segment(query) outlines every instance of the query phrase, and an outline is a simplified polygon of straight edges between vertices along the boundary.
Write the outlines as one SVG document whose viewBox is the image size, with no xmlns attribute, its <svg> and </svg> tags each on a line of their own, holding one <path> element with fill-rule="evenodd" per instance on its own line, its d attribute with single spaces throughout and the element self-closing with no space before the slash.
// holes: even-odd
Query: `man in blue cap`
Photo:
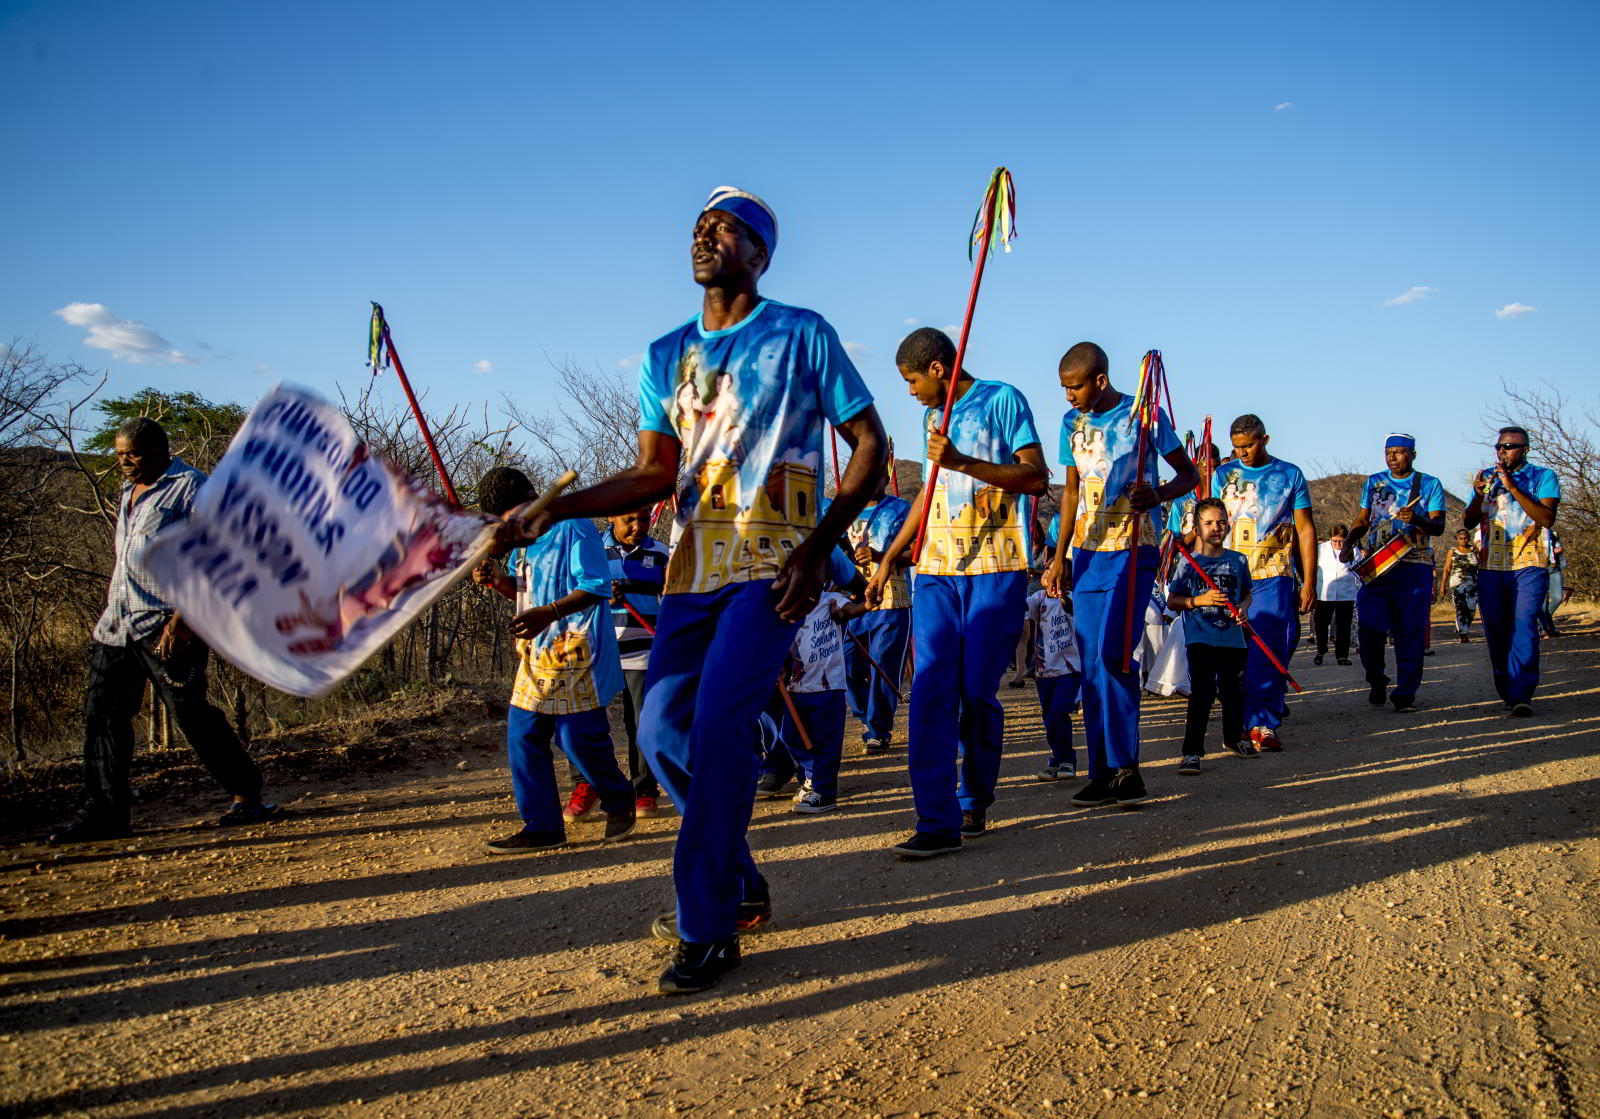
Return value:
<svg viewBox="0 0 1600 1119">
<path fill-rule="evenodd" d="M 738 932 L 759 926 L 772 915 L 767 886 L 751 858 L 746 839 L 757 779 L 758 721 L 801 622 L 817 604 L 834 548 L 870 498 L 885 467 L 888 441 L 870 394 L 833 328 L 817 313 L 763 298 L 756 288 L 778 242 L 777 220 L 763 199 L 732 187 L 718 187 L 703 206 L 691 238 L 691 265 L 703 293 L 701 313 L 649 345 L 641 365 L 639 450 L 636 465 L 593 486 L 558 497 L 526 531 L 537 536 L 546 521 L 617 514 L 672 495 L 682 467 L 672 548 L 639 720 L 640 746 L 682 816 L 674 860 L 677 913 L 656 923 L 655 933 L 678 936 L 677 954 L 658 982 L 663 994 L 704 991 L 739 962 Z M 854 451 L 832 504 L 818 517 L 824 424 L 832 423 Z"/>
<path fill-rule="evenodd" d="M 1416 454 L 1414 437 L 1396 432 L 1387 437 L 1384 451 L 1387 469 L 1367 478 L 1340 557 L 1346 565 L 1352 561 L 1355 547 L 1371 529 L 1364 553 L 1368 556 L 1402 536 L 1413 545 L 1397 563 L 1382 574 L 1367 580 L 1358 592 L 1356 608 L 1361 661 L 1370 687 L 1369 704 L 1382 708 L 1388 700 L 1397 712 L 1413 711 L 1422 676 L 1425 641 L 1430 622 L 1434 569 L 1430 538 L 1442 535 L 1445 525 L 1444 490 L 1437 479 L 1412 468 Z M 1391 695 L 1385 663 L 1386 636 L 1394 637 L 1395 676 Z"/>
</svg>

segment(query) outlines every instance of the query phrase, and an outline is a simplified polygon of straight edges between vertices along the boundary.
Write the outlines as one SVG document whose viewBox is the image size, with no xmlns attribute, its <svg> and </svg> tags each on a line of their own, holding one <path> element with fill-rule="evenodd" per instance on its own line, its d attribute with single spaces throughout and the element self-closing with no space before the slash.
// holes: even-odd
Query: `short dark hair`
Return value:
<svg viewBox="0 0 1600 1119">
<path fill-rule="evenodd" d="M 1193 513 L 1193 521 L 1197 525 L 1201 513 L 1205 510 L 1214 508 L 1222 511 L 1225 521 L 1227 518 L 1227 511 L 1225 503 L 1218 497 L 1207 497 L 1198 500 L 1195 505 Z"/>
<path fill-rule="evenodd" d="M 169 437 L 163 427 L 155 420 L 148 416 L 135 416 L 125 421 L 116 428 L 116 435 L 128 438 L 136 448 L 140 447 L 166 455 L 170 455 Z"/>
<path fill-rule="evenodd" d="M 522 471 L 509 467 L 493 467 L 483 475 L 478 484 L 478 502 L 480 510 L 493 516 L 499 516 L 521 504 L 538 496 L 532 483 Z"/>
<path fill-rule="evenodd" d="M 1531 442 L 1531 438 L 1528 433 L 1523 427 L 1512 425 L 1500 428 L 1496 435 L 1514 434 L 1522 436 L 1525 442 Z"/>
<path fill-rule="evenodd" d="M 956 345 L 945 332 L 932 327 L 921 327 L 911 332 L 901 343 L 897 350 L 895 359 L 897 367 L 916 373 L 925 373 L 935 361 L 944 365 L 947 371 L 953 368 L 956 356 Z"/>
<path fill-rule="evenodd" d="M 1092 376 L 1109 376 L 1109 360 L 1103 348 L 1092 342 L 1085 341 L 1075 344 L 1064 354 L 1059 363 L 1058 370 L 1064 372 L 1070 369 L 1084 369 Z"/>
<path fill-rule="evenodd" d="M 1252 413 L 1248 413 L 1235 418 L 1230 427 L 1230 436 L 1241 435 L 1248 435 L 1261 436 L 1267 434 L 1265 425 L 1258 415 Z"/>
</svg>

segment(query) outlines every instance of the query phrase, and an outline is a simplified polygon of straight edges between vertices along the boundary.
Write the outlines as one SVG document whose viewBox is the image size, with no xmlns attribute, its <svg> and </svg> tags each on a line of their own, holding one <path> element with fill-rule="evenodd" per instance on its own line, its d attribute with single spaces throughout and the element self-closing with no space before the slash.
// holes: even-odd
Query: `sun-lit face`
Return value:
<svg viewBox="0 0 1600 1119">
<path fill-rule="evenodd" d="M 156 450 L 144 443 L 137 442 L 129 436 L 118 434 L 114 440 L 114 451 L 119 471 L 127 482 L 139 484 L 148 484 L 160 477 L 170 463 L 170 455 L 166 452 Z"/>
<path fill-rule="evenodd" d="M 1455 534 L 1455 539 L 1457 547 L 1464 549 L 1468 548 L 1470 541 L 1470 534 L 1465 530 L 1458 530 Z"/>
<path fill-rule="evenodd" d="M 1397 446 L 1390 446 L 1385 448 L 1385 461 L 1390 472 L 1398 476 L 1405 476 L 1411 471 L 1415 456 L 1415 449 Z"/>
<path fill-rule="evenodd" d="M 1522 466 L 1528 451 L 1527 438 L 1519 433 L 1500 433 L 1497 438 L 1495 447 L 1498 462 L 1509 471 L 1514 471 Z"/>
<path fill-rule="evenodd" d="M 1269 458 L 1267 447 L 1271 437 L 1264 432 L 1249 432 L 1231 435 L 1230 440 L 1236 456 L 1244 465 L 1254 468 L 1265 465 Z"/>
<path fill-rule="evenodd" d="M 1092 373 L 1087 367 L 1069 367 L 1058 370 L 1059 381 L 1065 392 L 1069 406 L 1079 411 L 1092 412 L 1105 396 L 1109 386 L 1109 379 L 1105 374 Z"/>
<path fill-rule="evenodd" d="M 945 377 L 946 371 L 942 363 L 934 360 L 926 371 L 917 372 L 903 366 L 898 367 L 899 372 L 906 384 L 911 396 L 926 407 L 939 407 L 944 404 L 948 389 L 948 383 Z"/>
<path fill-rule="evenodd" d="M 649 533 L 649 515 L 647 511 L 641 510 L 610 517 L 609 522 L 613 536 L 620 545 L 630 548 L 637 546 Z"/>
<path fill-rule="evenodd" d="M 1229 521 L 1225 510 L 1213 507 L 1209 507 L 1200 511 L 1196 518 L 1195 525 L 1196 535 L 1209 546 L 1221 546 L 1227 534 Z"/>
<path fill-rule="evenodd" d="M 766 251 L 753 240 L 747 227 L 735 217 L 725 211 L 713 209 L 701 214 L 695 225 L 691 242 L 691 261 L 695 283 L 706 286 L 759 276 L 765 267 Z"/>
</svg>

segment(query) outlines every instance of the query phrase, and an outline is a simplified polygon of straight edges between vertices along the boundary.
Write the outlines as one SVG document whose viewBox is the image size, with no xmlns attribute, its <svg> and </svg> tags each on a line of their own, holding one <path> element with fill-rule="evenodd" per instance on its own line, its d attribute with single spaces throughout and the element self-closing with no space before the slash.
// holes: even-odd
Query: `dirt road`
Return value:
<svg viewBox="0 0 1600 1119">
<path fill-rule="evenodd" d="M 1157 798 L 1138 811 L 1070 809 L 1071 783 L 1037 782 L 1043 735 L 1033 690 L 1008 691 L 1008 756 L 992 832 L 953 857 L 906 865 L 885 852 L 913 824 L 901 755 L 846 758 L 843 812 L 802 819 L 777 800 L 759 803 L 751 841 L 775 892 L 777 929 L 746 941 L 745 964 L 712 994 L 672 1001 L 652 993 L 668 951 L 644 937 L 651 915 L 667 907 L 674 818 L 651 821 L 621 848 L 601 848 L 598 825 L 574 824 L 575 847 L 540 857 L 491 857 L 480 844 L 512 824 L 504 759 L 481 743 L 399 773 L 315 786 L 278 784 L 292 817 L 239 835 L 192 826 L 212 805 L 201 800 L 145 808 L 137 838 L 59 854 L 34 844 L 12 845 L 0 873 L 0 1112 L 17 1116 L 493 1115 L 1196 1116 L 1575 1116 L 1600 1114 L 1600 909 L 1595 888 L 1600 808 L 1600 615 L 1588 611 L 1546 652 L 1537 717 L 1513 721 L 1492 699 L 1483 647 L 1439 639 L 1416 715 L 1368 710 L 1358 669 L 1294 661 L 1307 693 L 1294 700 L 1285 753 L 1253 760 L 1212 754 L 1199 778 L 1175 774 L 1182 703 L 1153 700 L 1145 709 L 1147 780 Z"/>
</svg>

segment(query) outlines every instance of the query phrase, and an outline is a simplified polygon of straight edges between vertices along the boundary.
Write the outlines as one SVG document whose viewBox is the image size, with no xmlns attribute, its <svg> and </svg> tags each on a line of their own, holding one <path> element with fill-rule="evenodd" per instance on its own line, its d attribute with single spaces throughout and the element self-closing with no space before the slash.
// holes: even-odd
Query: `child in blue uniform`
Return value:
<svg viewBox="0 0 1600 1119">
<path fill-rule="evenodd" d="M 1298 615 L 1311 613 L 1315 605 L 1316 531 L 1309 489 L 1301 468 L 1268 454 L 1270 438 L 1260 417 L 1248 413 L 1234 420 L 1229 434 L 1236 457 L 1215 469 L 1211 495 L 1224 501 L 1229 524 L 1225 547 L 1247 556 L 1253 586 L 1251 628 L 1287 668 L 1299 635 Z M 1279 728 L 1283 719 L 1286 680 L 1254 642 L 1247 648 L 1245 721 L 1252 741 L 1262 751 L 1282 750 Z M 1303 581 L 1298 584 L 1290 547 L 1297 549 Z"/>
<path fill-rule="evenodd" d="M 1371 531 L 1365 550 L 1368 555 L 1388 545 L 1395 536 L 1405 536 L 1414 546 L 1394 567 L 1364 583 L 1358 590 L 1355 609 L 1359 622 L 1359 655 L 1370 687 L 1369 704 L 1381 708 L 1388 698 L 1397 712 L 1412 711 L 1423 673 L 1423 655 L 1430 623 L 1434 570 L 1430 537 L 1441 535 L 1445 527 L 1444 490 L 1437 479 L 1414 469 L 1415 441 L 1409 434 L 1389 434 L 1385 444 L 1386 471 L 1368 476 L 1340 556 L 1342 562 L 1351 563 L 1355 546 Z M 1394 639 L 1396 673 L 1392 697 L 1385 694 L 1390 680 L 1385 671 L 1385 649 L 1388 636 Z"/>
<path fill-rule="evenodd" d="M 756 289 L 777 245 L 777 221 L 767 204 L 748 192 L 722 186 L 703 206 L 689 244 L 693 277 L 703 290 L 701 313 L 649 345 L 641 366 L 639 455 L 635 466 L 590 487 L 554 499 L 544 517 L 557 520 L 618 513 L 671 495 L 681 474 L 672 549 L 640 719 L 641 744 L 652 769 L 681 813 L 674 860 L 677 912 L 658 927 L 679 939 L 674 958 L 657 983 L 664 994 L 704 991 L 740 962 L 738 931 L 767 920 L 772 911 L 767 889 L 745 842 L 757 777 L 758 723 L 800 623 L 818 602 L 831 552 L 869 498 L 884 468 L 888 441 L 865 385 L 832 327 L 818 313 L 763 298 Z M 818 521 L 824 429 L 830 422 L 854 451 L 834 502 Z"/>
<path fill-rule="evenodd" d="M 1071 800 L 1079 807 L 1136 805 L 1148 797 L 1139 766 L 1139 666 L 1124 671 L 1124 642 L 1129 590 L 1128 565 L 1135 564 L 1133 644 L 1143 639 L 1145 606 L 1151 595 L 1159 559 L 1160 504 L 1193 489 L 1197 482 L 1192 462 L 1182 448 L 1166 413 L 1161 411 L 1143 463 L 1138 462 L 1138 433 L 1130 397 L 1111 386 L 1107 356 L 1097 344 L 1083 341 L 1069 349 L 1059 364 L 1059 377 L 1070 406 L 1061 424 L 1060 459 L 1068 469 L 1062 509 L 1075 511 L 1071 547 L 1058 547 L 1042 582 L 1046 592 L 1057 598 L 1070 586 L 1082 673 L 1082 708 L 1089 781 Z M 1177 476 L 1157 487 L 1150 483 L 1163 459 Z M 1130 554 L 1134 517 L 1142 518 L 1137 556 Z M 1070 577 L 1065 565 L 1071 551 Z"/>
<path fill-rule="evenodd" d="M 1247 661 L 1246 638 L 1226 604 L 1233 603 L 1241 616 L 1248 617 L 1252 585 L 1247 557 L 1222 545 L 1228 530 L 1226 507 L 1219 498 L 1197 500 L 1192 514 L 1193 563 L 1180 556 L 1168 592 L 1167 606 L 1181 614 L 1190 674 L 1190 689 L 1179 774 L 1198 775 L 1201 771 L 1211 707 L 1219 696 L 1221 700 L 1224 745 L 1239 756 L 1258 756 L 1258 749 L 1244 734 L 1245 674 Z"/>
<path fill-rule="evenodd" d="M 508 751 L 515 800 L 524 825 L 520 831 L 486 843 L 495 853 L 518 853 L 564 846 L 566 839 L 550 744 L 556 738 L 584 781 L 594 789 L 607 816 L 605 839 L 615 841 L 632 834 L 636 820 L 631 787 L 617 766 L 605 707 L 622 687 L 621 667 L 606 602 L 610 594 L 609 571 L 599 534 L 587 520 L 553 525 L 508 557 L 506 575 L 485 564 L 474 570 L 474 580 L 515 601 L 512 623 L 519 659 L 508 715 Z M 479 486 L 481 509 L 499 517 L 535 496 L 531 482 L 518 470 L 501 467 L 487 471 Z"/>
<path fill-rule="evenodd" d="M 909 710 L 908 762 L 917 818 L 916 833 L 892 849 L 901 858 L 924 858 L 959 850 L 963 839 L 983 835 L 998 776 L 1004 737 L 1004 714 L 994 694 L 1015 648 L 1025 611 L 1032 497 L 1044 493 L 1049 481 L 1031 411 L 1021 393 L 1008 384 L 960 375 L 947 438 L 938 432 L 955 362 L 955 344 L 941 331 L 923 327 L 905 338 L 895 360 L 912 396 L 925 406 L 926 478 L 939 465 L 930 503 L 920 499 L 876 569 L 866 597 L 869 604 L 882 601 L 897 558 L 913 543 L 927 509 L 927 534 L 916 568 L 915 603 L 912 619 L 915 668 Z"/>
<path fill-rule="evenodd" d="M 846 626 L 845 658 L 850 709 L 863 724 L 863 748 L 870 755 L 889 750 L 899 697 L 898 684 L 903 671 L 910 630 L 910 590 L 902 569 L 894 570 L 885 586 L 883 599 L 852 618 Z M 886 471 L 873 500 L 849 528 L 847 536 L 856 564 L 867 577 L 901 529 L 911 509 L 908 502 L 887 492 L 889 479 Z M 909 562 L 909 556 L 901 555 L 901 567 Z M 872 667 L 875 661 L 882 673 Z"/>
<path fill-rule="evenodd" d="M 1046 764 L 1037 775 L 1040 780 L 1058 780 L 1076 777 L 1077 767 L 1071 724 L 1071 715 L 1077 704 L 1081 680 L 1070 596 L 1051 597 L 1041 588 L 1030 593 L 1027 602 L 1027 615 L 1034 632 L 1034 675 L 1049 751 Z"/>
<path fill-rule="evenodd" d="M 1553 551 L 1552 530 L 1561 498 L 1560 480 L 1547 468 L 1527 461 L 1530 438 L 1522 427 L 1502 427 L 1496 441 L 1496 465 L 1480 473 L 1463 520 L 1467 530 L 1479 529 L 1479 607 L 1496 690 L 1504 704 L 1516 717 L 1532 716 L 1532 699 L 1539 680 L 1539 639 L 1537 616 L 1548 594 L 1549 566 Z"/>
</svg>

